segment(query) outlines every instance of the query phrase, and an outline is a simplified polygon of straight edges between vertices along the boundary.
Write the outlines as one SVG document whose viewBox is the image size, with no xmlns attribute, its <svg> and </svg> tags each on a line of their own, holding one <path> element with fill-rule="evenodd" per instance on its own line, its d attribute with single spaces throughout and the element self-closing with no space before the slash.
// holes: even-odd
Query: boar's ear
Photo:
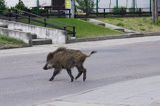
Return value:
<svg viewBox="0 0 160 106">
<path fill-rule="evenodd" d="M 47 57 L 47 61 L 48 61 L 53 58 L 53 53 L 50 52 Z"/>
</svg>

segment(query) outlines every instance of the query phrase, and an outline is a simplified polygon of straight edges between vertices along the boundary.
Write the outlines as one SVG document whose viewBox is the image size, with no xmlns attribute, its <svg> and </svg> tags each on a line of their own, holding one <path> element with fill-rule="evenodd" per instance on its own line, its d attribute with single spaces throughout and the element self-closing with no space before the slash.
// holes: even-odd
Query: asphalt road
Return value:
<svg viewBox="0 0 160 106">
<path fill-rule="evenodd" d="M 52 74 L 52 70 L 45 71 L 41 68 L 44 66 L 47 53 L 32 54 L 28 54 L 15 56 L 10 56 L 0 57 L 0 106 L 30 106 L 34 104 L 39 104 L 45 102 L 54 98 L 75 93 L 86 90 L 107 85 L 118 82 L 123 81 L 153 76 L 160 75 L 160 42 L 145 42 L 147 43 L 142 43 L 126 45 L 116 46 L 104 48 L 92 48 L 99 52 L 86 60 L 85 65 L 87 69 L 87 78 L 86 82 L 82 82 L 82 77 L 76 81 L 71 83 L 66 71 L 62 71 L 55 79 L 54 81 L 50 82 L 48 80 Z M 77 74 L 77 70 L 73 68 L 74 76 Z M 87 49 L 82 51 L 86 53 L 91 52 Z"/>
</svg>

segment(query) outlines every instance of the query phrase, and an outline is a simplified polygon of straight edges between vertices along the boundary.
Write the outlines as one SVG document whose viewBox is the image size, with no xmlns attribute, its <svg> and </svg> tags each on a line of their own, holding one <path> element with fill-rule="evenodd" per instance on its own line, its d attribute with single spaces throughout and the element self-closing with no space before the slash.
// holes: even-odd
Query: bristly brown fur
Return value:
<svg viewBox="0 0 160 106">
<path fill-rule="evenodd" d="M 51 82 L 57 74 L 63 69 L 66 69 L 68 73 L 71 78 L 71 80 L 72 82 L 74 78 L 71 72 L 71 68 L 75 67 L 77 68 L 79 73 L 78 74 L 76 77 L 76 79 L 80 77 L 82 74 L 83 72 L 83 81 L 85 81 L 86 77 L 86 70 L 83 66 L 83 64 L 86 58 L 91 56 L 92 54 L 96 53 L 96 51 L 92 51 L 89 55 L 87 55 L 83 53 L 79 50 L 67 49 L 65 47 L 61 47 L 59 48 L 53 52 L 50 52 L 47 57 L 47 63 L 44 67 L 44 69 L 47 69 L 47 64 L 51 64 L 53 66 L 51 67 L 55 69 L 55 70 L 52 77 L 50 79 Z"/>
</svg>

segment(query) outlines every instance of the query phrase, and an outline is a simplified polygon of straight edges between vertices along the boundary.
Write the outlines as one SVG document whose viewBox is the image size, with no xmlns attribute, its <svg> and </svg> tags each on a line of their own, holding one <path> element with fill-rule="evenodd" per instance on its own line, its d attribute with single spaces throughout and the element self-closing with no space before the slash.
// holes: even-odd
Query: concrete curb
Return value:
<svg viewBox="0 0 160 106">
<path fill-rule="evenodd" d="M 118 39 L 131 38 L 140 37 L 155 36 L 160 36 L 160 32 L 155 32 L 157 33 L 135 33 L 122 35 L 116 36 L 112 36 L 102 37 L 88 38 L 74 39 L 68 40 L 67 43 L 71 43 L 82 42 L 94 41 L 105 40 Z"/>
<path fill-rule="evenodd" d="M 132 38 L 116 39 L 107 40 L 95 41 L 85 42 L 81 42 L 66 44 L 58 45 L 54 44 L 53 46 L 53 44 L 45 45 L 40 45 L 31 47 L 21 48 L 10 49 L 0 50 L 0 57 L 9 56 L 27 54 L 42 53 L 46 53 L 51 51 L 52 50 L 56 49 L 58 47 L 63 47 L 61 46 L 74 49 L 81 49 L 79 50 L 88 49 L 94 49 L 96 46 L 96 48 L 109 47 L 121 45 L 125 45 L 138 43 L 149 42 L 153 42 L 160 41 L 160 36 L 149 36 L 147 37 L 136 37 Z"/>
</svg>

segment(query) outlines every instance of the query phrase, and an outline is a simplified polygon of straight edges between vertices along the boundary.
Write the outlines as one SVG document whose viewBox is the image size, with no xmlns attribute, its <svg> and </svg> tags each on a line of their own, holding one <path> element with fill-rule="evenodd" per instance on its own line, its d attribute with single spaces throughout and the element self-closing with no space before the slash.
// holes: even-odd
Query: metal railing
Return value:
<svg viewBox="0 0 160 106">
<path fill-rule="evenodd" d="M 0 14 L 0 18 L 9 20 L 10 21 L 16 21 L 23 22 L 29 24 L 35 23 L 40 25 L 41 26 L 53 28 L 62 30 L 66 31 L 67 35 L 72 35 L 72 37 L 76 37 L 76 30 L 75 26 L 70 26 L 66 24 L 59 22 L 55 20 L 54 21 L 54 25 L 52 22 L 52 24 L 47 22 L 48 19 L 49 21 L 49 18 L 43 17 L 35 14 L 20 10 L 16 9 L 12 10 L 8 10 L 7 13 L 5 10 L 5 14 L 3 13 L 1 13 L 3 11 L 0 11 L 1 14 Z"/>
</svg>

